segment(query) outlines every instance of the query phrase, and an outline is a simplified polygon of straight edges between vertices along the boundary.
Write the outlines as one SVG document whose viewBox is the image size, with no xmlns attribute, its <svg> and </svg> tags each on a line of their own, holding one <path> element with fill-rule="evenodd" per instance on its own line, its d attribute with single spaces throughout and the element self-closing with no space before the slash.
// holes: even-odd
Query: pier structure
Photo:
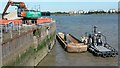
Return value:
<svg viewBox="0 0 120 68">
<path fill-rule="evenodd" d="M 1 43 L 0 50 L 1 50 L 0 53 L 0 59 L 1 57 L 0 61 L 2 62 L 0 62 L 1 66 L 0 64 L 1 68 L 3 66 L 35 66 L 49 53 L 53 46 L 54 44 L 55 46 L 56 30 L 56 25 L 55 21 L 50 21 L 52 22 L 46 22 L 39 24 L 25 25 L 27 24 L 21 24 L 21 28 L 18 30 L 13 30 L 12 28 L 12 37 L 11 39 L 11 34 L 8 30 L 8 32 L 3 32 L 2 37 L 3 38 Z M 14 25 L 13 27 L 15 27 Z"/>
</svg>

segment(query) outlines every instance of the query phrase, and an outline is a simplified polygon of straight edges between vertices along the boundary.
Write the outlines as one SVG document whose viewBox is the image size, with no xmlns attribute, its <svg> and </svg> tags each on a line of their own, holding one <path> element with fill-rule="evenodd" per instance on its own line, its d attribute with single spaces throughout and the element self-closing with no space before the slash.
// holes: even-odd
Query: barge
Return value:
<svg viewBox="0 0 120 68">
<path fill-rule="evenodd" d="M 87 45 L 86 45 L 72 35 L 70 34 L 65 35 L 64 33 L 60 32 L 59 32 L 56 37 L 57 37 L 58 42 L 59 42 L 64 49 L 66 51 L 70 53 L 74 53 L 85 52 L 87 51 Z"/>
<path fill-rule="evenodd" d="M 96 56 L 107 57 L 116 57 L 114 56 L 118 55 L 118 53 L 116 49 L 115 49 L 107 43 L 106 39 L 106 35 L 105 37 L 101 32 L 97 32 L 96 28 L 98 27 L 94 26 L 93 31 L 93 33 L 92 34 L 88 34 L 86 33 L 84 37 L 86 37 L 84 39 L 84 43 L 88 45 L 88 51 L 94 55 Z"/>
</svg>

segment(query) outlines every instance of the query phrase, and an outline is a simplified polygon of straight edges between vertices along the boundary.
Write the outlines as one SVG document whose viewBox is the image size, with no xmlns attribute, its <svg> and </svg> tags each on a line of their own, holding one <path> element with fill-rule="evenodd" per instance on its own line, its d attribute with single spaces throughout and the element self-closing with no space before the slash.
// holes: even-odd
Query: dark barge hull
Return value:
<svg viewBox="0 0 120 68">
<path fill-rule="evenodd" d="M 63 40 L 62 42 L 62 40 L 58 34 L 57 33 L 56 38 L 64 50 L 66 51 L 66 42 L 65 44 Z"/>
<path fill-rule="evenodd" d="M 88 47 L 88 51 L 94 55 L 95 56 L 108 57 L 114 57 L 119 54 L 118 53 L 114 48 L 113 49 L 110 45 L 104 46 L 103 47 L 105 48 L 109 50 L 110 51 L 99 51 L 99 49 L 97 49 L 92 45 Z"/>
</svg>

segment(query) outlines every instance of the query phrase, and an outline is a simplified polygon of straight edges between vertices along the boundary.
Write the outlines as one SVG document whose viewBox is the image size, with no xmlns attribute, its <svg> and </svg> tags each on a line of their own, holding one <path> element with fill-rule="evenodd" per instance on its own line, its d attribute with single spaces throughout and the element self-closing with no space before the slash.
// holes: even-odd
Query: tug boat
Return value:
<svg viewBox="0 0 120 68">
<path fill-rule="evenodd" d="M 74 53 L 85 52 L 87 51 L 87 45 L 86 45 L 80 41 L 72 35 L 70 34 L 66 34 L 62 32 L 59 32 L 56 37 L 57 37 L 58 42 L 60 43 L 64 50 L 70 53 Z"/>
<path fill-rule="evenodd" d="M 87 32 L 84 36 L 84 44 L 85 42 L 88 46 L 88 51 L 94 55 L 96 56 L 107 57 L 116 57 L 114 56 L 118 55 L 118 53 L 116 49 L 115 49 L 107 43 L 106 39 L 106 35 L 105 37 L 101 32 L 97 32 L 96 28 L 98 27 L 94 26 L 93 29 L 93 33 L 91 34 L 87 34 Z"/>
</svg>

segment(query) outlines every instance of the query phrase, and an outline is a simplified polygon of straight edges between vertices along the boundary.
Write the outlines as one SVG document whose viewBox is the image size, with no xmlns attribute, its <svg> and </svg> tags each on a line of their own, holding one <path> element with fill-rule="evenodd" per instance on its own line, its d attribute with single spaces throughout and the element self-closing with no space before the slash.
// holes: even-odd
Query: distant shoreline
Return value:
<svg viewBox="0 0 120 68">
<path fill-rule="evenodd" d="M 56 14 L 52 13 L 51 16 L 73 16 L 86 15 L 102 15 L 115 14 L 119 14 L 117 13 L 102 13 L 94 14 L 96 13 L 90 14 Z"/>
<path fill-rule="evenodd" d="M 51 16 L 74 16 L 87 15 L 103 15 L 116 14 L 120 14 L 118 13 L 100 13 L 94 14 L 96 13 L 90 14 L 65 14 L 67 13 L 63 14 L 65 13 L 59 14 L 55 13 L 51 13 L 50 17 Z M 0 19 L 2 16 L 2 14 L 0 14 Z"/>
</svg>

